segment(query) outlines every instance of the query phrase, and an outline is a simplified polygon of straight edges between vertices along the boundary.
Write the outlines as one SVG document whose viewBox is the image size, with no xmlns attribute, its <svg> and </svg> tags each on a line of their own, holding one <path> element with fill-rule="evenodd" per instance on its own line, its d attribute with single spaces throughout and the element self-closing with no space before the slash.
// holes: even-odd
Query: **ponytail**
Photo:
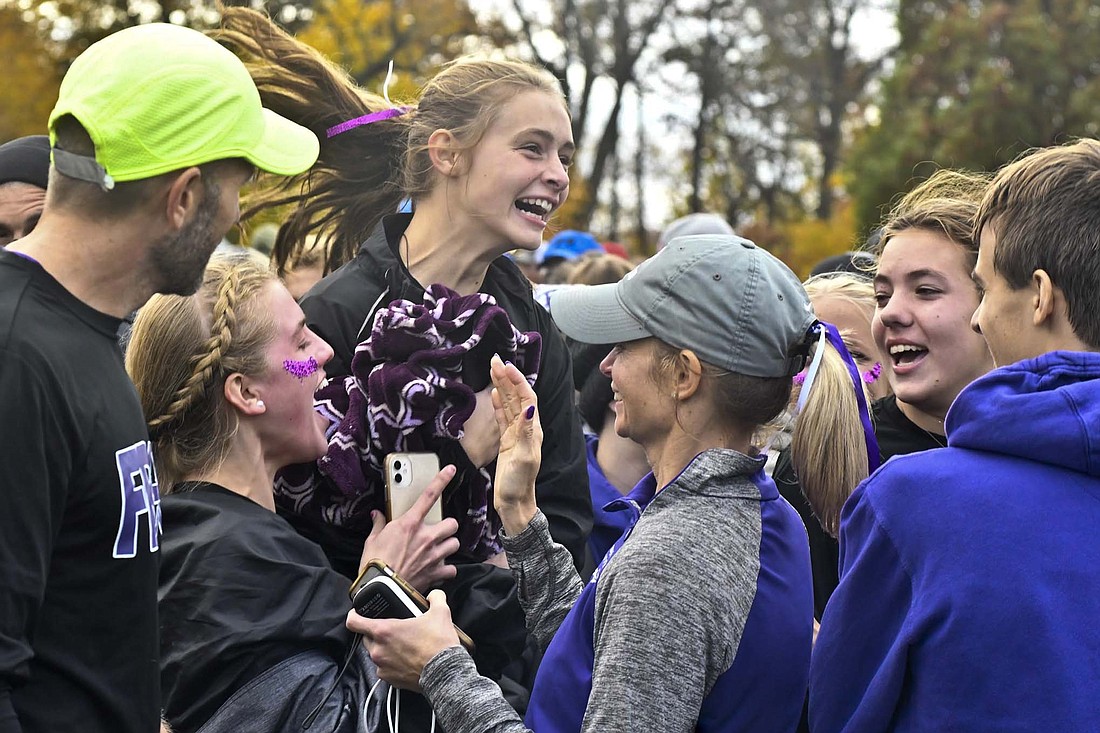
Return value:
<svg viewBox="0 0 1100 733">
<path fill-rule="evenodd" d="M 820 523 L 827 533 L 834 537 L 838 535 L 841 510 L 848 497 L 879 463 L 877 444 L 871 431 L 866 388 L 836 329 L 828 324 L 820 324 L 809 333 L 815 344 L 811 349 L 811 358 L 817 358 L 820 349 L 820 363 L 814 378 L 807 378 L 799 397 L 800 409 L 794 429 L 791 443 L 792 462 L 804 494 Z M 826 337 L 819 338 L 820 329 L 826 329 Z"/>
<path fill-rule="evenodd" d="M 329 138 L 328 129 L 364 115 L 393 108 L 383 97 L 361 90 L 351 78 L 314 49 L 278 28 L 268 16 L 245 7 L 225 7 L 220 28 L 209 34 L 243 60 L 255 83 L 265 107 L 313 131 L 320 140 L 320 156 L 312 169 L 246 196 L 243 220 L 273 206 L 290 208 L 273 246 L 272 257 L 280 276 L 301 253 L 312 235 L 329 250 L 324 271 L 331 271 L 353 258 L 359 247 L 385 214 L 395 211 L 403 198 L 400 182 L 411 114 L 389 117 Z"/>
</svg>

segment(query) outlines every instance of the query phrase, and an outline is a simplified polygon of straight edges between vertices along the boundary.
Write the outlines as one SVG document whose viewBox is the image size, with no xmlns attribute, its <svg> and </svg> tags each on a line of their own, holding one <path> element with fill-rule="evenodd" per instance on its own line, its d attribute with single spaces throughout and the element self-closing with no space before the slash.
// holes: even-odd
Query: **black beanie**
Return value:
<svg viewBox="0 0 1100 733">
<path fill-rule="evenodd" d="M 0 145 L 0 184 L 12 182 L 24 182 L 46 190 L 50 163 L 50 149 L 49 138 L 43 134 L 19 138 Z"/>
</svg>

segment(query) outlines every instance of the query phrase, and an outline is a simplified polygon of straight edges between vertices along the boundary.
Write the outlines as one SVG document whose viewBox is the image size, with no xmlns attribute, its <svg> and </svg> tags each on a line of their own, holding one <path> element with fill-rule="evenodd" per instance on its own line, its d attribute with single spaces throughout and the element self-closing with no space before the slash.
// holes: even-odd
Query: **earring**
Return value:
<svg viewBox="0 0 1100 733">
<path fill-rule="evenodd" d="M 261 400 L 257 400 L 256 405 L 261 408 L 266 408 L 266 407 L 265 403 Z"/>
</svg>

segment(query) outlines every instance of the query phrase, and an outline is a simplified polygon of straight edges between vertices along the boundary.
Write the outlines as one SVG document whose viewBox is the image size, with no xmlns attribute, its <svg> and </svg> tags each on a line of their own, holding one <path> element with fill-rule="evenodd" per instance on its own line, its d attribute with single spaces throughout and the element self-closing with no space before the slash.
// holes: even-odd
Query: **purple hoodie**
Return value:
<svg viewBox="0 0 1100 733">
<path fill-rule="evenodd" d="M 1054 352 L 995 370 L 974 382 L 959 395 L 947 416 L 949 448 L 893 458 L 861 485 L 844 506 L 841 528 L 841 581 L 823 616 L 811 668 L 810 723 L 815 733 L 846 731 L 1095 731 L 1100 719 L 1100 434 L 1100 353 Z"/>
</svg>

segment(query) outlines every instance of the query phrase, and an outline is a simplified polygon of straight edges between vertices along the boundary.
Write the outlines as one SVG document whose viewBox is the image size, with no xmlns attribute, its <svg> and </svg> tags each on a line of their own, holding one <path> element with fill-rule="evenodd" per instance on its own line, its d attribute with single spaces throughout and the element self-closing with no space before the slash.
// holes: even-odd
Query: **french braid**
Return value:
<svg viewBox="0 0 1100 733">
<path fill-rule="evenodd" d="M 147 421 L 151 435 L 156 435 L 161 427 L 169 424 L 183 416 L 195 401 L 202 396 L 221 369 L 222 356 L 231 346 L 237 321 L 236 312 L 240 274 L 240 270 L 230 270 L 219 287 L 213 310 L 213 323 L 210 336 L 200 352 L 190 358 L 192 374 L 185 384 L 178 390 L 164 414 Z"/>
<path fill-rule="evenodd" d="M 155 295 L 137 316 L 127 355 L 127 368 L 138 390 L 157 457 L 162 487 L 165 492 L 185 477 L 210 468 L 224 458 L 237 427 L 236 415 L 222 397 L 222 385 L 226 376 L 233 373 L 262 374 L 267 367 L 266 347 L 274 335 L 273 325 L 257 299 L 263 289 L 276 278 L 269 264 L 250 255 L 231 255 L 212 258 L 199 292 L 191 297 Z"/>
</svg>

